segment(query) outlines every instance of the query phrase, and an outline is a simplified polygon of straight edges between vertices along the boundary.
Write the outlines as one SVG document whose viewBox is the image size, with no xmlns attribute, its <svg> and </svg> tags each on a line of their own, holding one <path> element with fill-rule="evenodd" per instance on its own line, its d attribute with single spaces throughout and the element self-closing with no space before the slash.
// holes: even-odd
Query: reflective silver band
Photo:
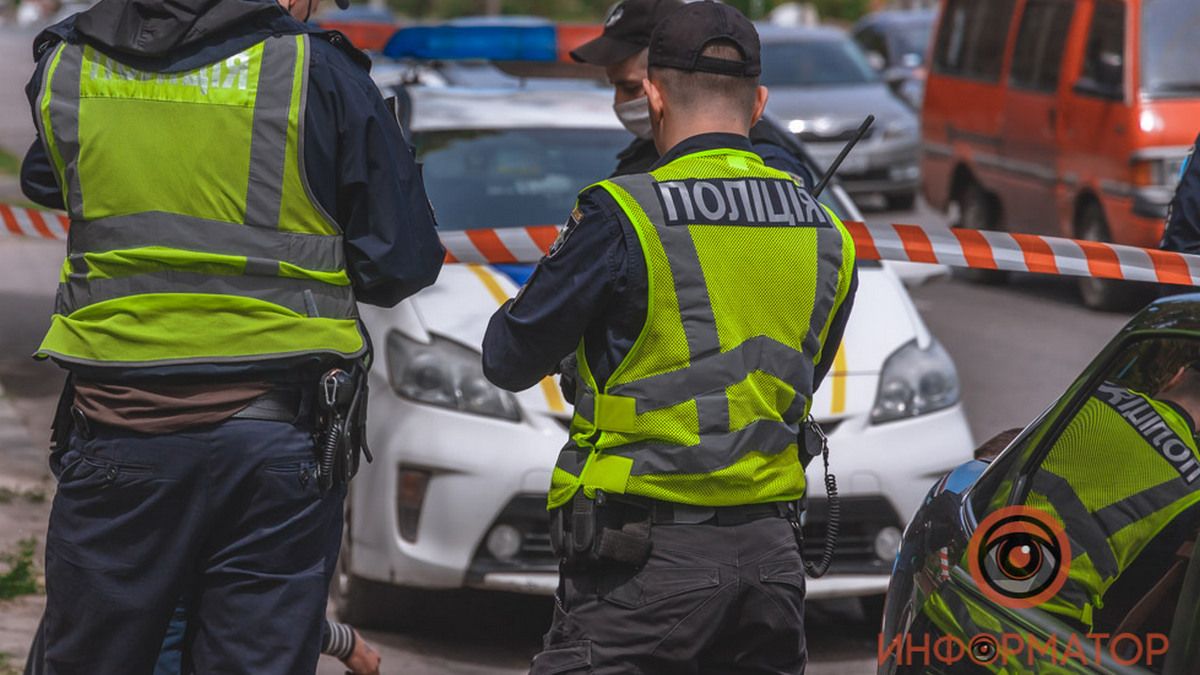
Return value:
<svg viewBox="0 0 1200 675">
<path fill-rule="evenodd" d="M 1081 501 L 1067 480 L 1044 470 L 1039 470 L 1034 474 L 1032 489 L 1046 497 L 1064 523 L 1064 528 L 1074 550 L 1086 551 L 1091 559 L 1096 570 L 1103 578 L 1115 577 L 1119 572 L 1119 567 L 1108 542 L 1108 537 L 1095 517 Z"/>
<path fill-rule="evenodd" d="M 714 392 L 743 381 L 754 371 L 760 371 L 789 383 L 812 382 L 813 367 L 807 358 L 801 358 L 795 349 L 766 336 L 758 336 L 747 340 L 734 349 L 707 357 L 703 368 L 686 368 L 611 387 L 610 394 L 638 398 L 638 414 L 674 405 L 699 397 L 708 392 Z M 797 391 L 797 398 L 803 398 L 803 391 Z"/>
<path fill-rule="evenodd" d="M 312 206 L 321 214 L 333 231 L 342 233 L 341 227 L 316 197 L 309 182 L 305 161 L 307 110 L 309 79 L 309 66 L 311 59 L 311 38 L 307 35 L 302 35 L 301 40 L 303 52 L 301 64 L 301 88 L 298 113 L 297 114 L 298 126 L 296 138 L 297 148 L 297 161 L 300 168 L 299 176 L 306 194 Z"/>
<path fill-rule="evenodd" d="M 1129 496 L 1096 511 L 1093 516 L 1110 536 L 1116 535 L 1123 528 L 1140 522 L 1157 512 L 1189 497 L 1200 499 L 1200 494 L 1190 487 L 1180 478 L 1179 477 Z"/>
<path fill-rule="evenodd" d="M 294 38 L 288 37 L 265 40 L 260 71 L 258 79 L 251 138 L 249 175 L 245 205 L 245 221 L 247 225 L 273 229 L 278 227 L 282 198 L 287 139 L 297 46 Z"/>
<path fill-rule="evenodd" d="M 818 259 L 814 298 L 810 322 L 810 328 L 804 342 L 804 351 L 812 356 L 814 363 L 819 361 L 821 354 L 821 336 L 832 319 L 833 309 L 837 294 L 843 257 L 844 244 L 840 229 L 834 228 L 816 228 Z"/>
<path fill-rule="evenodd" d="M 798 442 L 798 425 L 778 422 L 771 420 L 760 420 L 736 431 L 721 434 L 711 433 L 702 436 L 699 444 L 689 447 L 669 444 L 645 442 L 626 445 L 608 449 L 604 453 L 633 458 L 633 465 L 630 475 L 640 475 L 669 473 L 702 474 L 712 473 L 732 465 L 751 452 L 773 455 L 795 447 Z"/>
<path fill-rule="evenodd" d="M 226 276 L 177 271 L 161 271 L 118 278 L 88 278 L 72 274 L 66 283 L 59 284 L 56 312 L 65 316 L 92 304 L 135 295 L 169 293 L 230 295 L 261 300 L 285 307 L 303 316 L 312 317 L 311 307 L 315 307 L 320 318 L 349 319 L 357 318 L 357 308 L 349 286 L 342 287 L 312 280 L 287 278 L 276 276 Z"/>
<path fill-rule="evenodd" d="M 63 179 L 67 182 L 66 207 L 72 217 L 81 217 L 83 212 L 82 196 L 78 172 L 79 150 L 79 115 L 81 80 L 84 44 L 68 44 L 64 46 L 51 82 L 51 95 L 49 114 L 58 153 L 64 164 Z"/>
<path fill-rule="evenodd" d="M 161 246 L 205 253 L 260 257 L 289 263 L 312 271 L 336 271 L 346 268 L 341 236 L 293 233 L 223 222 L 164 212 L 143 212 L 91 221 L 72 221 L 69 250 L 73 254 L 92 253 L 153 246 Z"/>
<path fill-rule="evenodd" d="M 658 183 L 647 173 L 615 178 L 610 181 L 625 190 L 641 207 L 656 230 L 669 261 L 683 327 L 689 347 L 690 363 L 694 364 L 722 353 L 715 318 L 695 243 L 687 227 L 672 227 L 664 225 L 666 221 L 657 191 Z M 718 394 L 697 399 L 700 434 L 727 432 L 730 425 L 729 406 L 723 390 Z"/>
<path fill-rule="evenodd" d="M 560 469 L 575 476 L 580 475 L 590 453 L 576 444 L 573 440 L 570 440 L 560 452 L 556 462 L 556 468 Z"/>
</svg>

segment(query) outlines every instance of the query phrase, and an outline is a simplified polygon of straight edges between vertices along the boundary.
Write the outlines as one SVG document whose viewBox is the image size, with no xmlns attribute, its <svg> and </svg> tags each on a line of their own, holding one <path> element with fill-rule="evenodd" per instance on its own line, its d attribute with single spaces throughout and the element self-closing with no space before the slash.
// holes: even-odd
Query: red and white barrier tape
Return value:
<svg viewBox="0 0 1200 675">
<path fill-rule="evenodd" d="M 845 224 L 854 238 L 859 259 L 941 264 L 952 267 L 1076 276 L 1200 286 L 1200 257 L 1137 247 L 1055 237 L 904 224 L 872 225 L 850 221 Z M 558 234 L 558 226 L 443 231 L 440 237 L 447 250 L 447 262 L 495 264 L 535 263 L 547 253 Z M 62 213 L 0 205 L 1 234 L 49 239 L 65 239 L 70 220 Z"/>
<path fill-rule="evenodd" d="M 66 234 L 69 227 L 69 219 L 65 214 L 58 212 L 23 208 L 0 204 L 0 222 L 4 223 L 0 229 L 0 233 L 15 236 L 20 236 L 50 239 L 66 239 Z"/>
</svg>

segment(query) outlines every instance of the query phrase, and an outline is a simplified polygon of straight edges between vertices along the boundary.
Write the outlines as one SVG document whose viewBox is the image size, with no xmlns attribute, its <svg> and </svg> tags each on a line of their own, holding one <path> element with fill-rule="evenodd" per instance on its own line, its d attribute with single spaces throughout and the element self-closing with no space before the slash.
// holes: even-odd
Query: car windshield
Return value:
<svg viewBox="0 0 1200 675">
<path fill-rule="evenodd" d="M 1193 0 L 1144 0 L 1142 8 L 1141 63 L 1141 86 L 1144 92 L 1152 96 L 1163 97 L 1200 97 L 1200 68 L 1196 68 L 1194 37 L 1200 33 L 1200 4 Z"/>
<path fill-rule="evenodd" d="M 898 24 L 894 29 L 893 37 L 896 48 L 896 54 L 900 60 L 915 57 L 915 61 L 912 65 L 919 65 L 923 63 L 926 51 L 929 44 L 932 27 L 932 23 L 920 22 Z"/>
<path fill-rule="evenodd" d="M 418 161 L 423 163 L 423 177 L 428 196 L 434 207 L 440 230 L 458 230 L 560 224 L 565 221 L 580 189 L 611 174 L 617 163 L 616 156 L 631 138 L 627 131 L 619 129 L 505 129 L 501 130 L 461 130 L 418 132 L 414 136 Z"/>
<path fill-rule="evenodd" d="M 798 41 L 771 41 L 763 45 L 761 83 L 769 87 L 809 87 L 864 84 L 877 81 L 877 74 L 866 61 L 858 47 L 850 39 L 811 39 Z"/>
</svg>

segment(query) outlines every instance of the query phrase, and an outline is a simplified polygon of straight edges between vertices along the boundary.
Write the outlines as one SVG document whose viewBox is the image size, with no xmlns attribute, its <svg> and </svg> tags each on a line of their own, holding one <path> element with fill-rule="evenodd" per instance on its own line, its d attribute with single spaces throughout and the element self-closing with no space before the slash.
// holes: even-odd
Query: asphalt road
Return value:
<svg viewBox="0 0 1200 675">
<path fill-rule="evenodd" d="M 911 292 L 922 316 L 955 359 L 962 383 L 963 398 L 976 440 L 984 440 L 999 431 L 1028 422 L 1056 397 L 1126 320 L 1126 316 L 1090 312 L 1079 305 L 1070 281 L 1022 276 L 1003 286 L 976 286 L 954 278 L 933 281 Z M 469 675 L 524 672 L 549 616 L 550 606 L 542 599 L 470 596 L 462 600 L 457 619 L 433 619 L 418 632 L 369 632 L 385 657 L 385 673 Z M 62 246 L 0 238 L 0 381 L 37 437 L 43 433 L 62 375 L 53 367 L 28 360 L 47 322 Z M 835 675 L 872 672 L 876 646 L 876 627 L 863 621 L 853 602 L 811 607 L 807 620 L 813 675 Z M 33 131 L 20 89 L 28 75 L 28 35 L 0 34 L 0 144 L 19 155 L 27 145 Z M 923 209 L 911 214 L 868 213 L 871 222 L 943 223 L 939 215 Z M 0 198 L 12 200 L 11 181 L 0 179 Z M 334 675 L 343 672 L 327 659 L 320 673 Z"/>
</svg>

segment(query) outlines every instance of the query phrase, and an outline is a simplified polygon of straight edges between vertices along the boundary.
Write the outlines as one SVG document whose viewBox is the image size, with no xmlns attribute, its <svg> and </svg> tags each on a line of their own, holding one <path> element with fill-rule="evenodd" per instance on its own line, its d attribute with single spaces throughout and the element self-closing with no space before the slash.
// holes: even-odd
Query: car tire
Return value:
<svg viewBox="0 0 1200 675">
<path fill-rule="evenodd" d="M 952 200 L 957 205 L 958 223 L 952 223 L 952 226 L 975 230 L 996 230 L 997 213 L 991 199 L 981 186 L 969 180 Z M 974 283 L 992 285 L 1000 285 L 1008 280 L 1009 272 L 997 270 L 961 269 L 956 272 L 960 277 Z"/>
<path fill-rule="evenodd" d="M 1078 290 L 1084 305 L 1090 309 L 1101 311 L 1124 312 L 1136 309 L 1153 298 L 1157 286 L 1153 284 L 1086 277 L 1081 277 L 1078 282 Z M 1080 211 L 1078 218 L 1077 234 L 1080 239 L 1088 241 L 1107 242 L 1111 241 L 1110 233 L 1102 207 L 1094 202 L 1088 202 Z"/>
<path fill-rule="evenodd" d="M 387 583 L 366 579 L 355 574 L 352 562 L 351 527 L 353 520 L 347 509 L 340 553 L 329 592 L 338 620 L 358 628 L 386 628 L 401 629 L 413 627 L 421 623 L 427 601 L 423 592 L 415 589 L 407 589 Z"/>
<path fill-rule="evenodd" d="M 910 211 L 914 209 L 916 202 L 916 195 L 914 191 L 907 193 L 898 193 L 885 195 L 886 206 L 888 211 Z"/>
</svg>

